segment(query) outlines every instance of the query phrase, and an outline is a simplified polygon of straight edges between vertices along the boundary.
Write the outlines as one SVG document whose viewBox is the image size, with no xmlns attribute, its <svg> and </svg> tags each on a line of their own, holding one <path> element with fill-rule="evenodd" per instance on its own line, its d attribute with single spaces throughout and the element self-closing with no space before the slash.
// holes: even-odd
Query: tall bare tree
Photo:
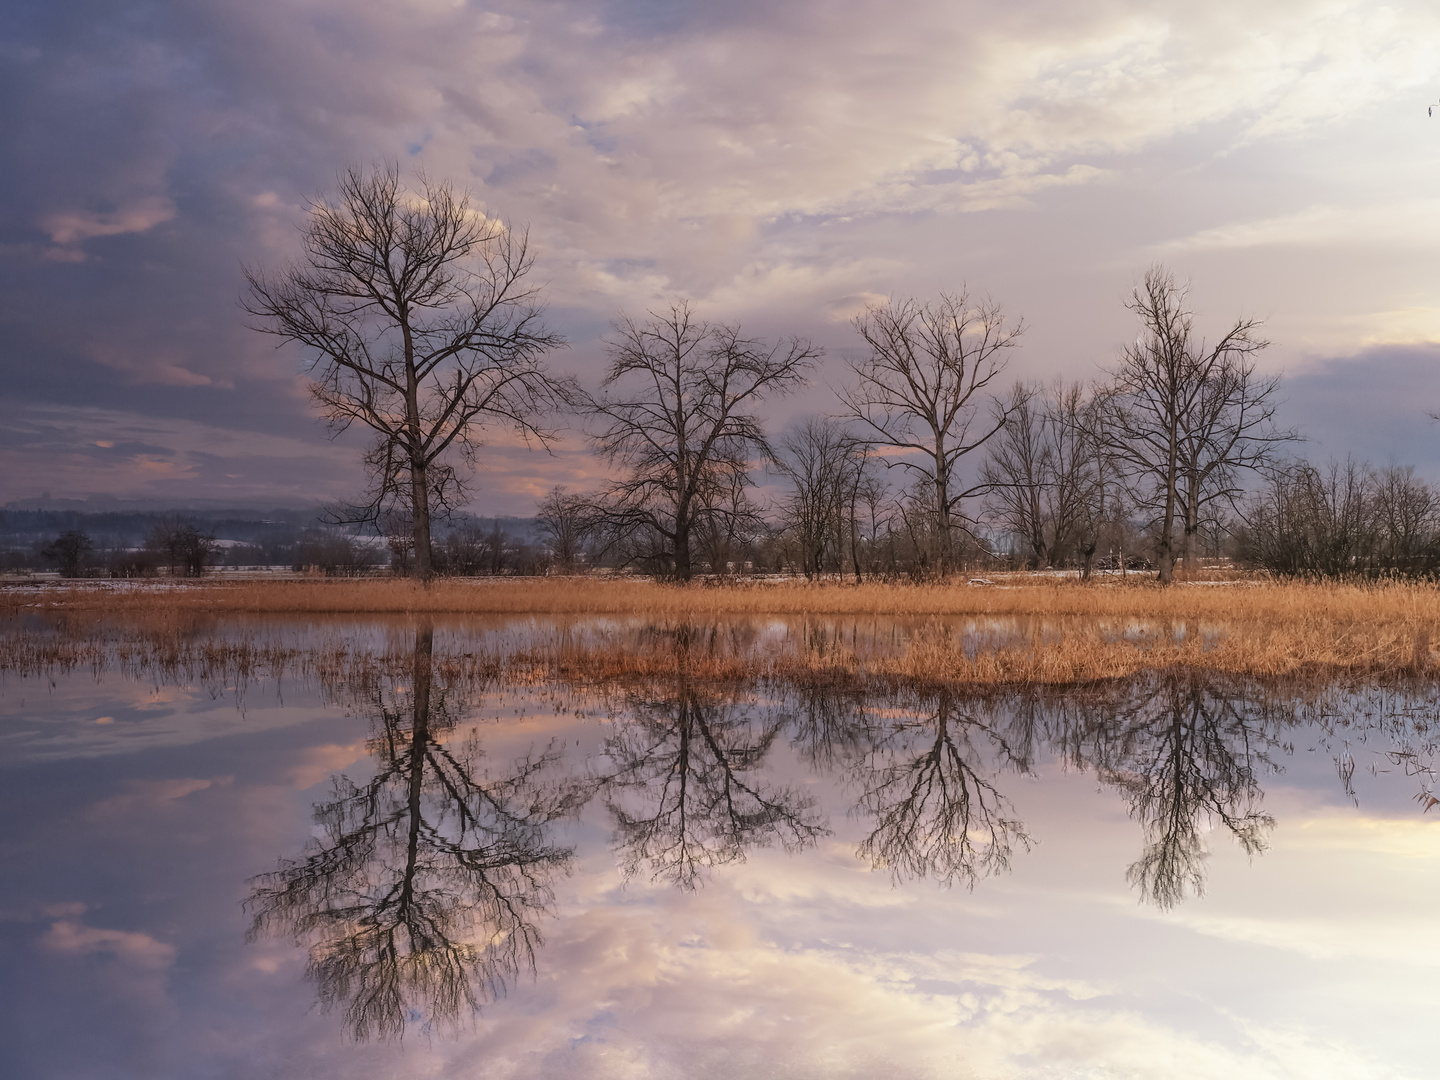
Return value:
<svg viewBox="0 0 1440 1080">
<path fill-rule="evenodd" d="M 942 575 L 952 569 L 954 523 L 961 501 L 982 491 L 984 485 L 961 486 L 959 467 L 965 456 L 982 446 L 1003 427 L 1006 415 L 1003 409 L 995 416 L 982 407 L 984 390 L 1003 370 L 1006 353 L 1018 343 L 1024 323 L 1006 321 L 1001 305 L 987 297 L 973 298 L 963 290 L 958 294 L 943 294 L 935 301 L 900 300 L 869 308 L 853 322 L 869 348 L 868 356 L 849 365 L 857 380 L 842 396 L 848 412 L 860 424 L 869 443 L 896 456 L 891 463 L 907 470 L 927 489 L 937 543 L 936 568 Z"/>
<path fill-rule="evenodd" d="M 1073 747 L 1078 765 L 1093 767 L 1100 782 L 1117 790 L 1127 801 L 1131 816 L 1144 826 L 1145 844 L 1141 857 L 1128 868 L 1127 878 L 1147 900 L 1163 908 L 1175 907 L 1190 895 L 1204 895 L 1209 835 L 1228 831 L 1248 856 L 1263 853 L 1275 821 L 1262 808 L 1261 775 L 1277 771 L 1270 755 L 1280 743 L 1273 713 L 1226 679 L 1183 671 L 1165 671 L 1107 688 L 1092 700 L 1078 699 L 1075 718 L 1080 722 L 1065 740 Z"/>
<path fill-rule="evenodd" d="M 602 778 L 600 786 L 612 816 L 616 844 L 627 876 L 649 867 L 655 880 L 667 880 L 685 889 L 697 888 L 710 868 L 744 861 L 749 850 L 777 843 L 790 852 L 802 850 L 830 831 L 805 789 L 775 784 L 765 774 L 766 761 L 777 740 L 784 717 L 759 715 L 729 694 L 717 692 L 681 675 L 674 685 L 628 698 L 626 722 L 616 724 L 603 749 L 615 772 Z"/>
<path fill-rule="evenodd" d="M 1245 490 L 1241 482 L 1242 473 L 1263 469 L 1274 460 L 1278 445 L 1298 438 L 1294 429 L 1278 429 L 1274 423 L 1279 377 L 1258 374 L 1251 353 L 1239 351 L 1219 364 L 1206 380 L 1196 407 L 1183 425 L 1180 451 L 1180 484 L 1177 492 L 1182 524 L 1182 555 L 1187 566 L 1193 566 L 1197 558 L 1197 543 L 1202 527 L 1221 503 L 1232 507 Z M 1265 347 L 1265 342 L 1256 342 L 1256 349 Z"/>
<path fill-rule="evenodd" d="M 536 286 L 528 280 L 534 263 L 524 233 L 517 234 L 473 208 L 467 195 L 421 175 L 415 193 L 403 187 L 396 164 L 388 163 L 366 171 L 353 168 L 341 175 L 336 199 L 312 203 L 304 232 L 304 259 L 274 275 L 247 268 L 249 290 L 245 305 L 260 331 L 303 346 L 309 357 L 313 397 L 336 434 L 357 422 L 374 431 L 375 440 L 365 459 L 372 486 L 351 520 L 374 520 L 397 513 L 407 519 L 413 540 L 413 576 L 426 581 L 431 575 L 431 518 L 455 502 L 461 489 L 453 454 L 472 462 L 484 430 L 496 425 L 545 441 L 549 436 L 539 421 L 552 405 L 558 385 L 544 367 L 544 356 L 564 341 L 545 326 Z"/>
<path fill-rule="evenodd" d="M 1178 515 L 1191 538 L 1199 527 L 1202 508 L 1208 501 L 1237 494 L 1233 472 L 1262 466 L 1276 443 L 1294 435 L 1272 430 L 1276 381 L 1255 375 L 1255 356 L 1269 344 L 1258 335 L 1259 320 L 1241 318 L 1212 346 L 1195 335 L 1186 286 L 1179 284 L 1172 272 L 1158 264 L 1149 268 L 1127 304 L 1142 323 L 1137 341 L 1125 348 L 1105 392 L 1096 430 L 1113 460 L 1125 471 L 1138 500 L 1155 512 L 1160 581 L 1172 582 L 1176 557 L 1174 531 Z"/>
<path fill-rule="evenodd" d="M 753 462 L 773 456 L 755 410 L 768 395 L 786 393 L 798 386 L 821 351 L 799 338 L 773 345 L 743 336 L 737 326 L 705 323 L 684 300 L 642 322 L 621 315 L 610 343 L 611 364 L 599 394 L 576 393 L 577 408 L 592 419 L 591 443 L 605 460 L 620 469 L 621 476 L 596 498 L 596 515 L 612 542 L 619 542 L 682 581 L 694 575 L 693 547 L 703 527 L 727 536 L 736 532 L 734 519 L 754 512 L 743 496 Z"/>
</svg>

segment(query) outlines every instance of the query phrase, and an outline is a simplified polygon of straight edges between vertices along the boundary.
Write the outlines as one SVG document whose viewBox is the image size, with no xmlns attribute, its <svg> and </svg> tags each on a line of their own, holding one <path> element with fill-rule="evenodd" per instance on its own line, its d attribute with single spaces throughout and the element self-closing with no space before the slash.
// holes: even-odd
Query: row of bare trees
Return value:
<svg viewBox="0 0 1440 1080">
<path fill-rule="evenodd" d="M 1284 574 L 1334 576 L 1397 574 L 1416 575 L 1440 573 L 1440 493 L 1414 475 L 1412 467 L 1390 466 L 1380 470 L 1351 460 L 1321 468 L 1301 461 L 1272 469 L 1264 484 L 1241 504 L 1236 532 L 1240 556 L 1248 562 Z"/>
<path fill-rule="evenodd" d="M 1149 271 L 1127 305 L 1137 315 L 1141 331 L 1114 368 L 1093 384 L 1016 385 L 1005 395 L 989 392 L 1024 327 L 1006 321 L 998 304 L 960 294 L 929 304 L 908 300 L 869 310 L 855 321 L 870 355 L 851 365 L 856 381 L 842 396 L 845 411 L 840 419 L 806 420 L 784 440 L 780 469 L 794 487 L 787 512 L 807 574 L 818 569 L 825 535 L 842 547 L 848 522 L 853 566 L 859 574 L 860 519 L 877 520 L 873 468 L 898 468 L 910 474 L 912 485 L 889 503 L 888 516 L 939 574 L 955 569 L 957 536 L 992 545 L 1006 537 L 1033 568 L 1072 563 L 1089 571 L 1098 550 L 1121 548 L 1140 524 L 1158 560 L 1161 581 L 1171 581 L 1177 557 L 1195 561 L 1201 533 L 1243 494 L 1245 477 L 1273 464 L 1279 447 L 1297 436 L 1274 423 L 1278 380 L 1258 373 L 1255 358 L 1266 345 L 1254 320 L 1240 319 L 1213 344 L 1197 336 L 1184 285 L 1159 265 Z"/>
<path fill-rule="evenodd" d="M 455 560 L 432 545 L 432 521 L 466 499 L 464 480 L 485 435 L 504 428 L 546 446 L 557 434 L 548 417 L 574 415 L 614 480 L 591 494 L 551 493 L 538 520 L 562 567 L 575 567 L 587 551 L 681 579 L 735 562 L 771 527 L 752 490 L 757 471 L 770 467 L 791 491 L 778 512 L 795 565 L 808 574 L 874 571 L 882 549 L 914 573 L 949 575 L 973 552 L 1017 546 L 1035 568 L 1070 563 L 1086 567 L 1141 526 L 1167 583 L 1178 559 L 1195 560 L 1200 539 L 1295 434 L 1275 425 L 1277 379 L 1258 373 L 1256 357 L 1267 346 L 1254 319 L 1239 319 L 1213 343 L 1197 334 L 1185 287 L 1165 267 L 1152 267 L 1127 303 L 1140 323 L 1136 339 L 1097 382 L 999 388 L 1002 373 L 1025 328 L 991 299 L 962 291 L 929 301 L 898 299 L 869 308 L 853 321 L 865 349 L 850 361 L 837 416 L 805 419 L 772 442 L 761 420 L 764 403 L 803 386 L 823 352 L 803 338 L 764 342 L 732 324 L 704 321 L 683 299 L 644 318 L 620 316 L 609 341 L 610 367 L 594 392 L 549 371 L 544 356 L 564 343 L 545 323 L 526 238 L 481 213 L 448 185 L 427 180 L 408 192 L 393 164 L 343 175 L 337 200 L 312 205 L 301 263 L 274 275 L 249 270 L 248 308 L 259 329 L 309 352 L 315 399 L 335 431 L 359 422 L 375 435 L 366 457 L 372 486 L 360 505 L 335 511 L 336 519 L 390 524 L 422 581 Z"/>
</svg>

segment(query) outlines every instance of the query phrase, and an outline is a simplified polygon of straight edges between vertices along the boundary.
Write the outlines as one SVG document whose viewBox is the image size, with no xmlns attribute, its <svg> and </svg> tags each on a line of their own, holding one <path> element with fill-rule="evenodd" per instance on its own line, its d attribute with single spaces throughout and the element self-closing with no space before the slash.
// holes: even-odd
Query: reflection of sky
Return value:
<svg viewBox="0 0 1440 1080">
<path fill-rule="evenodd" d="M 561 882 L 536 973 L 454 1039 L 411 1033 L 401 1046 L 346 1043 L 337 1017 L 315 1010 L 302 952 L 282 939 L 243 944 L 245 880 L 302 849 L 333 769 L 364 779 L 368 721 L 287 690 L 283 699 L 255 687 L 242 714 L 225 695 L 83 676 L 3 686 L 5 870 L 0 886 L 0 1072 L 13 1077 L 588 1076 L 1387 1077 L 1427 1075 L 1433 1055 L 1421 1036 L 1436 1014 L 1440 937 L 1431 900 L 1440 882 L 1440 827 L 1411 804 L 1413 779 L 1368 771 L 1378 746 L 1360 751 L 1358 811 L 1339 787 L 1332 756 L 1302 727 L 1278 774 L 1263 774 L 1264 806 L 1278 820 L 1269 852 L 1250 862 L 1220 830 L 1210 833 L 1208 894 L 1167 913 L 1139 903 L 1123 877 L 1142 840 L 1120 800 L 1091 776 L 1043 760 L 1034 778 L 1003 773 L 998 782 L 1037 843 L 1005 873 L 970 890 L 893 882 L 854 857 L 865 831 L 846 783 L 812 773 L 784 743 L 764 763 L 770 783 L 800 787 L 816 799 L 833 832 L 800 856 L 767 849 L 713 873 L 695 893 L 618 876 L 603 807 L 593 805 L 567 835 L 580 849 L 574 874 Z M 543 699 L 510 692 L 475 704 L 488 761 L 505 762 L 556 737 L 578 763 L 616 721 L 559 715 Z"/>
</svg>

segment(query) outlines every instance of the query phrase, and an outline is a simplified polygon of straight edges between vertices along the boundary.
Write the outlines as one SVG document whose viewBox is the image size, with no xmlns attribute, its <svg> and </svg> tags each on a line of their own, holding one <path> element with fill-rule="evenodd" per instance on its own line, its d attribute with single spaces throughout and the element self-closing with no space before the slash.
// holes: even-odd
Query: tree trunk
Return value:
<svg viewBox="0 0 1440 1080">
<path fill-rule="evenodd" d="M 674 543 L 674 568 L 675 576 L 678 580 L 687 582 L 691 580 L 693 573 L 691 556 L 690 529 L 688 522 L 683 523 L 677 519 Z"/>
<path fill-rule="evenodd" d="M 428 502 L 428 469 L 424 464 L 415 464 L 412 458 L 411 475 L 412 532 L 414 562 L 412 574 L 415 579 L 427 584 L 432 579 L 431 529 L 430 510 Z"/>
<path fill-rule="evenodd" d="M 1176 435 L 1174 422 L 1172 420 L 1170 435 L 1170 448 L 1167 464 L 1165 499 L 1157 550 L 1159 562 L 1159 582 L 1164 585 L 1173 583 L 1174 561 L 1173 529 L 1176 507 L 1177 466 L 1175 445 Z"/>
<path fill-rule="evenodd" d="M 935 485 L 936 491 L 937 563 L 937 576 L 943 579 L 951 572 L 951 535 L 948 490 L 948 478 L 944 473 L 943 454 L 936 452 L 936 474 Z"/>
<path fill-rule="evenodd" d="M 862 583 L 861 566 L 858 548 L 858 525 L 855 506 L 852 500 L 850 508 L 850 539 L 852 566 L 857 586 Z"/>
<path fill-rule="evenodd" d="M 1050 561 L 1048 555 L 1047 546 L 1043 538 L 1039 536 L 1032 536 L 1031 542 L 1032 550 L 1032 568 L 1036 570 L 1048 569 Z"/>
<path fill-rule="evenodd" d="M 1193 572 L 1198 566 L 1197 546 L 1198 538 L 1198 517 L 1200 486 L 1198 478 L 1188 476 L 1186 481 L 1187 493 L 1187 501 L 1185 511 L 1183 546 L 1183 560 L 1187 571 Z"/>
</svg>

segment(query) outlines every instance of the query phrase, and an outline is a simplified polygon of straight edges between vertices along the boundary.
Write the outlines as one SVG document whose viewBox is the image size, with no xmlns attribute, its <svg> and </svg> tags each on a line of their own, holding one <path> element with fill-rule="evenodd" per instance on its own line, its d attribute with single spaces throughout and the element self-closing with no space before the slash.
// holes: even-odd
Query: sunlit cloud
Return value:
<svg viewBox="0 0 1440 1080">
<path fill-rule="evenodd" d="M 175 217 L 175 207 L 168 198 L 157 197 L 142 201 L 119 210 L 106 212 L 68 211 L 50 214 L 43 223 L 53 243 L 60 245 L 71 245 L 93 238 L 143 232 Z"/>
</svg>

